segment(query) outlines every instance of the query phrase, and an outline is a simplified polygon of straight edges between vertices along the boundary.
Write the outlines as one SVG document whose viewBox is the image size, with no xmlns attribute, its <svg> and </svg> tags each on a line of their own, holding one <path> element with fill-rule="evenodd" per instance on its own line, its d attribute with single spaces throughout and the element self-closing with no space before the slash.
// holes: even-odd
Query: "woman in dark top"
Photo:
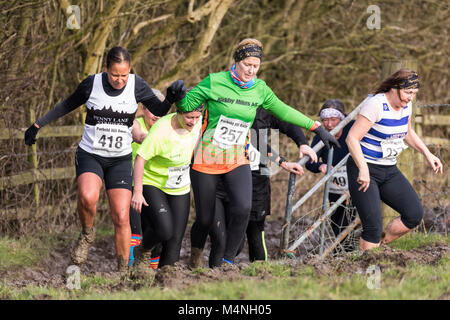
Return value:
<svg viewBox="0 0 450 320">
<path fill-rule="evenodd" d="M 346 116 L 344 104 L 338 99 L 332 99 L 325 102 L 319 112 L 319 115 L 324 127 L 329 131 L 333 130 Z M 330 187 L 329 196 L 329 202 L 336 202 L 343 193 L 348 191 L 348 181 L 345 165 L 335 173 Z M 349 152 L 348 148 L 345 142 L 348 133 L 354 122 L 353 119 L 341 130 L 335 136 L 340 144 L 340 148 L 334 148 L 333 153 L 332 166 L 338 164 Z M 333 233 L 337 236 L 347 227 L 354 217 L 350 219 L 345 215 L 345 206 L 339 206 L 331 216 Z M 318 161 L 314 163 L 308 162 L 305 166 L 308 170 L 314 173 L 321 173 L 326 174 L 329 149 L 325 146 L 317 152 Z M 320 140 L 315 135 L 310 146 L 314 147 Z"/>
</svg>

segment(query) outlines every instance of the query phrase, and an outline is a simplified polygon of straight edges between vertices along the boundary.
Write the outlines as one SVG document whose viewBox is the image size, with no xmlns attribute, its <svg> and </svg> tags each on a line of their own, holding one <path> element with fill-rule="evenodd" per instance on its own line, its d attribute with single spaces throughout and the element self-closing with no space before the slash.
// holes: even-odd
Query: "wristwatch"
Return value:
<svg viewBox="0 0 450 320">
<path fill-rule="evenodd" d="M 278 162 L 278 164 L 280 167 L 283 162 L 287 162 L 287 161 L 284 157 L 280 156 L 280 158 Z"/>
</svg>

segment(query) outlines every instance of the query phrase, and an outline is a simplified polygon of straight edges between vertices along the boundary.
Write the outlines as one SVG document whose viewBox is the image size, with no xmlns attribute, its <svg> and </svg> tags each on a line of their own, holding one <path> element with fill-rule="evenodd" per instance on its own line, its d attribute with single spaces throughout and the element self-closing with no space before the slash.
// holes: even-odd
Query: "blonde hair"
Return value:
<svg viewBox="0 0 450 320">
<path fill-rule="evenodd" d="M 233 58 L 235 62 L 238 62 L 248 57 L 256 57 L 260 59 L 262 59 L 262 51 L 263 47 L 261 42 L 259 40 L 251 38 L 246 38 L 239 43 L 235 49 L 233 54 Z"/>
<path fill-rule="evenodd" d="M 259 40 L 252 38 L 246 38 L 239 42 L 235 49 L 236 50 L 243 47 L 247 45 L 254 45 L 258 46 L 262 49 L 263 49 L 263 45 L 262 44 Z"/>
</svg>

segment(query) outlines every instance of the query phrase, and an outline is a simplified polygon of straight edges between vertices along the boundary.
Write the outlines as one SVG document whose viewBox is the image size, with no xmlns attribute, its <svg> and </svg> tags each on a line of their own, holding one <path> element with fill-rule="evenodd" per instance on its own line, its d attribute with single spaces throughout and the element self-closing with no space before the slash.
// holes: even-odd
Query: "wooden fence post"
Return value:
<svg viewBox="0 0 450 320">
<path fill-rule="evenodd" d="M 33 176 L 35 176 L 35 173 L 38 167 L 37 150 L 37 145 L 35 142 L 29 149 L 28 160 L 31 165 L 33 172 Z M 35 202 L 35 206 L 36 210 L 38 210 L 40 205 L 40 194 L 39 187 L 36 181 L 34 181 L 33 188 L 33 194 Z M 28 123 L 31 124 L 35 122 L 36 120 L 35 112 L 33 108 L 31 106 L 35 106 L 35 101 L 33 101 L 29 109 L 28 118 Z"/>
<path fill-rule="evenodd" d="M 414 150 L 409 147 L 401 153 L 398 159 L 397 165 L 400 171 L 401 171 L 411 184 L 413 184 L 415 159 L 414 156 Z M 402 68 L 408 68 L 417 72 L 417 62 L 413 60 L 389 60 L 383 62 L 382 67 L 382 74 L 381 76 L 383 80 L 385 79 L 398 70 Z M 382 202 L 383 227 L 385 227 L 393 218 L 398 216 L 398 213 Z M 411 118 L 412 124 L 412 128 L 415 128 L 414 123 L 415 115 L 417 111 L 416 105 L 416 101 L 414 99 L 413 104 L 413 109 Z"/>
<path fill-rule="evenodd" d="M 414 130 L 421 139 L 423 139 L 423 127 L 424 121 L 423 108 L 419 108 L 417 105 L 417 101 L 412 102 L 416 104 L 413 104 L 413 115 L 414 115 L 413 119 L 414 123 L 413 128 Z M 424 162 L 424 158 L 422 154 L 418 153 L 416 155 L 416 163 L 418 163 L 420 167 L 423 167 Z"/>
</svg>

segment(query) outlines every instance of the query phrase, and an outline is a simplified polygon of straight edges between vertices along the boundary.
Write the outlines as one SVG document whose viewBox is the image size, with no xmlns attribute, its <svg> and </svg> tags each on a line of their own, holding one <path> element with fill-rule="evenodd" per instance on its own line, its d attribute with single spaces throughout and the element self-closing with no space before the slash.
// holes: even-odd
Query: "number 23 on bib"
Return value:
<svg viewBox="0 0 450 320">
<path fill-rule="evenodd" d="M 392 159 L 393 159 L 397 158 L 402 151 L 408 147 L 404 144 L 403 139 L 398 138 L 396 139 L 390 139 L 384 140 L 380 142 L 381 148 L 382 148 L 383 158 Z"/>
</svg>

